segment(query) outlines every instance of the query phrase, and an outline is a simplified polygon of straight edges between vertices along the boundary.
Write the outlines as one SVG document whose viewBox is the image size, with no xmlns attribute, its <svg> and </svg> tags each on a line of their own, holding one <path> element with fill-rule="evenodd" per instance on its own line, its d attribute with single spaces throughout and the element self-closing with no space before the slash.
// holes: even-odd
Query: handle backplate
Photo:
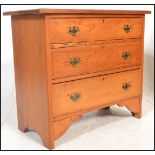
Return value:
<svg viewBox="0 0 155 155">
<path fill-rule="evenodd" d="M 127 82 L 125 83 L 123 83 L 122 86 L 123 89 L 126 90 L 130 87 L 131 87 L 131 84 Z"/>
<path fill-rule="evenodd" d="M 130 56 L 129 52 L 124 52 L 122 53 L 122 57 L 124 60 L 128 60 Z"/>
<path fill-rule="evenodd" d="M 79 92 L 75 92 L 77 93 L 74 93 L 70 95 L 70 99 L 74 102 L 78 101 L 80 99 L 81 95 Z"/>
<path fill-rule="evenodd" d="M 74 27 L 69 27 L 69 28 L 68 32 L 73 36 L 74 36 L 78 35 L 80 31 L 79 27 L 73 26 Z"/>
<path fill-rule="evenodd" d="M 78 58 L 74 57 L 76 58 L 71 58 L 70 61 L 69 61 L 72 66 L 75 67 L 79 64 L 80 64 L 80 58 Z"/>
<path fill-rule="evenodd" d="M 126 24 L 124 26 L 124 31 L 127 33 L 131 32 L 132 28 L 132 25 Z"/>
</svg>

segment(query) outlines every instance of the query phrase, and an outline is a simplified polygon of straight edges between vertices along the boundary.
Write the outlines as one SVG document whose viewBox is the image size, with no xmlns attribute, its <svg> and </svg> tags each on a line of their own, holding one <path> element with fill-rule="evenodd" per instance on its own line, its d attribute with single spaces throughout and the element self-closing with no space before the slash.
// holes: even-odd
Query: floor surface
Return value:
<svg viewBox="0 0 155 155">
<path fill-rule="evenodd" d="M 141 119 L 137 119 L 131 116 L 131 113 L 124 107 L 113 106 L 108 110 L 100 110 L 88 113 L 79 120 L 72 124 L 68 130 L 55 144 L 56 150 L 103 150 L 153 150 L 154 148 L 154 102 L 153 89 L 148 88 L 147 85 L 144 87 L 143 104 L 143 116 Z M 16 101 L 14 96 L 2 96 L 2 100 L 1 129 L 1 149 L 4 150 L 47 150 L 42 144 L 41 139 L 37 133 L 33 132 L 22 133 L 18 130 L 17 125 L 16 105 Z"/>
</svg>

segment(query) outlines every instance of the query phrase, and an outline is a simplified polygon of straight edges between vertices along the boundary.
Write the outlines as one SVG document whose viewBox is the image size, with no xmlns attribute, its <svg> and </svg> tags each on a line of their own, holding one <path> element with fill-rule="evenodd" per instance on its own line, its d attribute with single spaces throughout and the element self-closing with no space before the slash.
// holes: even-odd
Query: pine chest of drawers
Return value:
<svg viewBox="0 0 155 155">
<path fill-rule="evenodd" d="M 144 22 L 145 14 L 149 14 L 151 11 L 135 11 L 89 10 L 65 10 L 43 9 L 32 10 L 7 12 L 3 15 L 11 15 L 12 19 L 13 44 L 14 54 L 15 75 L 16 87 L 18 122 L 19 129 L 24 132 L 33 129 L 40 135 L 45 146 L 49 148 L 54 148 L 54 141 L 60 137 L 74 121 L 78 119 L 85 113 L 94 110 L 105 108 L 115 104 L 122 106 L 126 106 L 131 112 L 133 116 L 140 118 L 142 114 L 142 92 L 144 45 Z"/>
</svg>

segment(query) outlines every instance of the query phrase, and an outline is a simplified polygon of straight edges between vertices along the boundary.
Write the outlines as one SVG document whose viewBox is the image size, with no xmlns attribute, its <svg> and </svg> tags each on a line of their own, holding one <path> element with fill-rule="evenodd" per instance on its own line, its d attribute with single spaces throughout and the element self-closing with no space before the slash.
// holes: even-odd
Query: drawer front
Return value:
<svg viewBox="0 0 155 155">
<path fill-rule="evenodd" d="M 141 70 L 134 70 L 130 71 L 101 76 L 90 78 L 74 81 L 56 84 L 53 85 L 54 89 L 54 115 L 56 116 L 74 112 L 86 109 L 93 107 L 104 105 L 106 103 L 116 101 L 123 99 L 140 95 L 141 89 Z"/>
<path fill-rule="evenodd" d="M 56 42 L 64 42 L 68 41 L 73 42 L 79 40 L 96 40 L 100 39 L 119 38 L 130 38 L 141 37 L 142 35 L 142 19 L 140 18 L 76 18 L 74 19 L 51 19 L 51 42 L 55 43 Z"/>
<path fill-rule="evenodd" d="M 95 72 L 102 71 L 119 68 L 132 66 L 136 66 L 141 65 L 141 41 L 137 41 L 135 42 L 121 43 L 107 44 L 91 46 L 67 48 L 57 49 L 53 50 L 52 55 L 53 53 L 54 71 L 54 78 L 58 78 L 65 77 L 82 74 Z"/>
</svg>

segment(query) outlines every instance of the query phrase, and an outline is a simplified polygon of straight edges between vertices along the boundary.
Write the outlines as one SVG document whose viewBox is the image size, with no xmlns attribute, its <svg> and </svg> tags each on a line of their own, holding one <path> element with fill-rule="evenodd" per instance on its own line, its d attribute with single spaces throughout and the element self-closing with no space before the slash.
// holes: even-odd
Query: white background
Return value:
<svg viewBox="0 0 155 155">
<path fill-rule="evenodd" d="M 148 10 L 152 11 L 152 14 L 150 14 L 146 15 L 145 26 L 145 61 L 144 66 L 145 64 L 144 73 L 144 83 L 152 87 L 152 91 L 153 91 L 154 79 L 154 7 L 150 5 L 11 5 L 3 5 L 1 11 L 1 18 L 2 22 L 1 29 L 2 34 L 1 35 L 1 49 L 1 71 L 2 75 L 1 80 L 1 84 L 2 96 L 10 96 L 15 95 L 15 86 L 14 77 L 13 56 L 12 38 L 11 25 L 11 17 L 9 16 L 3 16 L 3 12 L 7 11 L 16 10 L 28 9 L 43 8 L 53 8 L 74 9 L 100 9 L 131 10 Z"/>
<path fill-rule="evenodd" d="M 85 3 L 92 4 L 102 4 L 100 3 L 107 4 L 116 4 L 114 3 L 121 4 L 131 4 L 129 3 L 134 4 L 151 4 L 155 1 L 153 0 L 128 0 L 130 1 L 126 0 L 116 0 L 118 1 L 114 0 L 77 0 L 79 1 L 73 0 L 46 0 L 47 1 L 43 0 L 0 0 L 1 4 L 18 4 L 20 3 L 25 4 L 29 3 L 27 4 L 45 4 L 43 3 L 50 4 L 59 4 L 61 1 L 61 4 L 87 4 Z"/>
</svg>

